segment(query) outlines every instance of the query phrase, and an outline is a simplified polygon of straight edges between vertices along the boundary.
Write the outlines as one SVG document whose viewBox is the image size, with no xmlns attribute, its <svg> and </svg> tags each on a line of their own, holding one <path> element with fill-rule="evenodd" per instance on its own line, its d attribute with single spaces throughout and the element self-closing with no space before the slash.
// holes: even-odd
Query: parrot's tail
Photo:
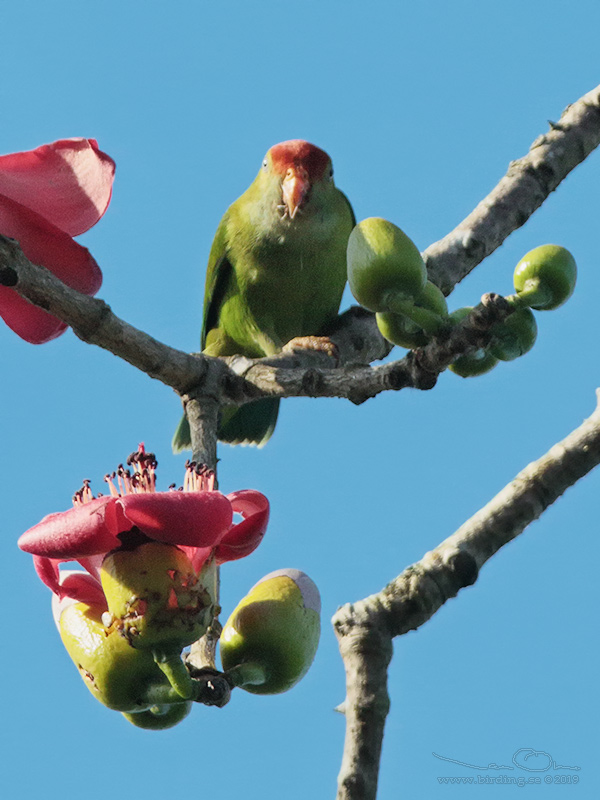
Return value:
<svg viewBox="0 0 600 800">
<path fill-rule="evenodd" d="M 263 399 L 238 407 L 226 407 L 222 413 L 218 435 L 218 440 L 230 444 L 252 445 L 262 447 L 271 436 L 275 428 L 279 409 L 279 399 Z M 180 421 L 172 441 L 172 449 L 175 454 L 191 448 L 191 437 L 189 423 L 185 414 Z"/>
<path fill-rule="evenodd" d="M 227 407 L 223 410 L 221 418 L 218 437 L 220 441 L 230 444 L 252 445 L 260 447 L 264 446 L 271 436 L 275 428 L 279 409 L 279 399 L 263 399 L 237 407 Z"/>
<path fill-rule="evenodd" d="M 186 415 L 184 413 L 178 425 L 172 440 L 172 449 L 175 454 L 177 454 L 187 449 L 191 449 L 191 435 L 189 423 Z"/>
</svg>

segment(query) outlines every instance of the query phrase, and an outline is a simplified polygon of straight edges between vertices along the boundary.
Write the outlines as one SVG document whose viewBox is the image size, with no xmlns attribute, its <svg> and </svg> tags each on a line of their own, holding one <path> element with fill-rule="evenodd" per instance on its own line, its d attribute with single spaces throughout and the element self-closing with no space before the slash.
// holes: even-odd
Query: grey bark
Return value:
<svg viewBox="0 0 600 800">
<path fill-rule="evenodd" d="M 599 403 L 591 416 L 541 458 L 525 467 L 504 489 L 453 534 L 415 564 L 411 565 L 379 592 L 356 603 L 345 605 L 337 611 L 332 620 L 346 672 L 346 735 L 342 766 L 338 781 L 338 800 L 375 800 L 380 756 L 389 699 L 387 688 L 387 667 L 391 658 L 393 639 L 421 626 L 462 589 L 475 583 L 481 568 L 500 548 L 519 535 L 571 486 L 600 464 L 600 390 L 598 390 Z"/>
</svg>

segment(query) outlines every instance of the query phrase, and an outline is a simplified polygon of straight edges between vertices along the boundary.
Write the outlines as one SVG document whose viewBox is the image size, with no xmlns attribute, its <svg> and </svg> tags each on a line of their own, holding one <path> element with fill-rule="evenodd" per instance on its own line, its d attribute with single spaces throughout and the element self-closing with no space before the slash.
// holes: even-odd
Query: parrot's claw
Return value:
<svg viewBox="0 0 600 800">
<path fill-rule="evenodd" d="M 339 351 L 337 346 L 328 336 L 305 336 L 303 337 L 295 337 L 286 344 L 283 349 L 284 352 L 292 352 L 299 349 L 315 350 L 324 353 L 334 359 L 337 367 L 339 360 Z"/>
</svg>

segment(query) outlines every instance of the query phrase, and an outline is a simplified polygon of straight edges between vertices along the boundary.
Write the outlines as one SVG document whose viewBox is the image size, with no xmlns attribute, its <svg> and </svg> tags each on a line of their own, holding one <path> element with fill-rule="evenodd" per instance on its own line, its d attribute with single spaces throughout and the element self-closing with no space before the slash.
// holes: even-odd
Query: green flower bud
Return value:
<svg viewBox="0 0 600 800">
<path fill-rule="evenodd" d="M 528 306 L 537 310 L 551 310 L 560 306 L 570 297 L 574 290 L 576 282 L 577 272 L 576 262 L 570 252 L 564 248 L 556 245 L 543 245 L 530 251 L 520 260 L 515 269 L 514 276 L 514 285 L 519 298 Z"/>
<path fill-rule="evenodd" d="M 490 371 L 497 365 L 498 359 L 489 352 L 481 349 L 471 354 L 466 354 L 459 357 L 451 364 L 449 365 L 448 369 L 463 378 L 478 376 Z"/>
<path fill-rule="evenodd" d="M 403 315 L 390 312 L 377 312 L 376 317 L 377 325 L 384 338 L 396 345 L 410 349 L 425 346 L 432 338 L 420 326 Z M 427 280 L 424 290 L 414 303 L 415 307 L 425 309 L 443 318 L 448 314 L 447 302 L 441 290 L 433 283 Z"/>
<path fill-rule="evenodd" d="M 486 350 L 481 348 L 479 350 L 459 356 L 453 363 L 449 365 L 448 369 L 463 378 L 479 376 L 488 372 L 496 366 L 499 359 Z M 455 310 L 450 315 L 450 319 L 457 323 L 463 320 L 471 311 L 473 307 L 464 307 Z"/>
<path fill-rule="evenodd" d="M 242 599 L 224 626 L 220 640 L 220 651 L 223 668 L 234 683 L 249 692 L 259 694 L 274 694 L 287 691 L 306 674 L 315 656 L 320 634 L 320 600 L 317 588 L 308 576 L 296 569 L 284 569 L 269 574 L 253 587 L 247 596 Z"/>
<path fill-rule="evenodd" d="M 427 275 L 425 265 L 417 247 L 397 226 L 381 218 L 368 218 L 359 223 L 353 230 L 349 238 L 347 254 L 348 266 L 348 278 L 351 291 L 358 302 L 371 311 L 378 312 L 398 310 L 397 304 L 404 302 L 411 302 L 422 293 L 426 283 Z"/>
<path fill-rule="evenodd" d="M 130 722 L 137 727 L 152 730 L 162 730 L 173 727 L 183 720 L 190 713 L 193 703 L 189 701 L 168 705 L 154 706 L 145 711 L 134 713 L 123 713 L 123 716 Z"/>
<path fill-rule="evenodd" d="M 509 361 L 519 357 L 531 350 L 537 338 L 537 325 L 533 312 L 528 308 L 523 308 L 515 311 L 511 314 L 501 323 L 492 328 L 493 339 L 488 352 L 502 361 Z"/>
</svg>

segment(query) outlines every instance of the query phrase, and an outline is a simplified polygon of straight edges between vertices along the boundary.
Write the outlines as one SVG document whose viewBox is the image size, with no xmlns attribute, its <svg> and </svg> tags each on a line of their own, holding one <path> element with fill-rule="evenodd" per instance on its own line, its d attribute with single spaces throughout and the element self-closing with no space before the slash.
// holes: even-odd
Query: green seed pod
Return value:
<svg viewBox="0 0 600 800">
<path fill-rule="evenodd" d="M 193 703 L 189 701 L 180 703 L 167 705 L 154 706 L 145 711 L 134 713 L 123 713 L 124 717 L 135 726 L 150 730 L 162 730 L 173 727 L 183 720 L 190 713 Z"/>
<path fill-rule="evenodd" d="M 359 223 L 353 230 L 349 238 L 347 254 L 349 286 L 354 296 L 361 305 L 374 312 L 397 310 L 393 308 L 394 302 L 411 302 L 422 293 L 426 283 L 427 275 L 425 265 L 417 247 L 399 228 L 390 222 L 380 218 L 368 218 Z"/>
<path fill-rule="evenodd" d="M 269 574 L 259 581 L 241 601 L 231 615 L 223 629 L 220 640 L 220 651 L 223 668 L 237 685 L 249 692 L 259 694 L 274 694 L 287 691 L 306 674 L 315 656 L 320 634 L 320 600 L 317 587 L 307 575 L 295 569 L 284 569 Z"/>
<path fill-rule="evenodd" d="M 156 542 L 147 542 L 134 548 L 113 551 L 105 557 L 101 570 L 101 582 L 108 604 L 108 611 L 104 619 L 107 629 L 115 628 L 136 648 L 157 649 L 170 652 L 180 652 L 183 647 L 199 639 L 205 632 L 212 619 L 213 604 L 209 594 L 196 574 L 190 561 L 183 551 L 173 545 Z"/>
<path fill-rule="evenodd" d="M 570 297 L 574 290 L 576 282 L 577 272 L 576 262 L 570 252 L 564 248 L 556 245 L 543 245 L 530 251 L 520 260 L 515 269 L 514 276 L 514 285 L 519 298 L 527 305 L 537 310 L 551 310 L 560 306 Z"/>
<path fill-rule="evenodd" d="M 479 376 L 488 372 L 496 366 L 498 362 L 498 358 L 493 355 L 488 351 L 483 349 L 478 350 L 458 357 L 453 363 L 449 365 L 448 369 L 463 378 Z M 461 321 L 471 312 L 473 307 L 464 307 L 455 310 L 450 315 L 450 319 L 457 323 Z"/>
<path fill-rule="evenodd" d="M 129 642 L 114 629 L 107 631 L 102 622 L 102 610 L 83 603 L 75 603 L 67 606 L 60 616 L 59 629 L 62 641 L 69 655 L 78 668 L 86 686 L 96 699 L 109 708 L 123 712 L 137 712 L 147 710 L 151 706 L 144 698 L 147 686 L 167 684 L 167 680 L 155 663 L 150 651 L 135 650 Z"/>
<path fill-rule="evenodd" d="M 498 359 L 490 353 L 482 349 L 470 354 L 466 354 L 456 359 L 453 363 L 449 365 L 448 369 L 463 378 L 478 376 L 490 371 L 497 365 Z"/>
<path fill-rule="evenodd" d="M 384 338 L 396 345 L 410 349 L 424 346 L 432 339 L 420 326 L 403 315 L 390 312 L 377 312 L 376 317 L 377 325 Z M 425 309 L 432 312 L 442 318 L 448 315 L 447 302 L 441 290 L 433 283 L 427 281 L 424 290 L 414 303 L 415 307 Z"/>
<path fill-rule="evenodd" d="M 537 338 L 537 325 L 533 312 L 528 308 L 523 308 L 515 311 L 511 314 L 501 323 L 492 328 L 493 339 L 488 352 L 502 361 L 510 361 L 519 357 L 531 350 Z"/>
</svg>

